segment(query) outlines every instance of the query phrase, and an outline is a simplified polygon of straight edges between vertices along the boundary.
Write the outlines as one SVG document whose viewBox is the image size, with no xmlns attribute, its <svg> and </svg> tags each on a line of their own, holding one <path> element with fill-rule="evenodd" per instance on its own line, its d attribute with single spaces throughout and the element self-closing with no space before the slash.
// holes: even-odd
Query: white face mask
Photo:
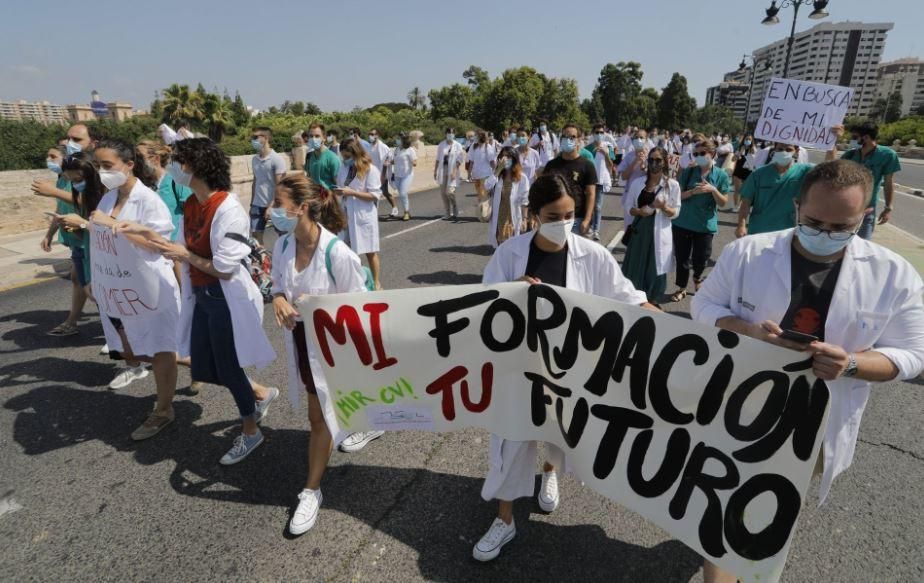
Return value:
<svg viewBox="0 0 924 583">
<path fill-rule="evenodd" d="M 539 228 L 538 233 L 546 239 L 557 246 L 563 246 L 567 241 L 567 237 L 574 227 L 575 222 L 574 218 L 569 220 L 565 220 L 547 223 L 542 223 Z"/>
<path fill-rule="evenodd" d="M 182 170 L 181 164 L 173 160 L 166 168 L 167 173 L 171 175 L 175 183 L 184 186 L 190 186 L 192 175 Z"/>
<path fill-rule="evenodd" d="M 120 187 L 126 183 L 127 179 L 126 175 L 123 172 L 114 170 L 105 170 L 101 169 L 98 174 L 101 182 L 108 192 Z"/>
</svg>

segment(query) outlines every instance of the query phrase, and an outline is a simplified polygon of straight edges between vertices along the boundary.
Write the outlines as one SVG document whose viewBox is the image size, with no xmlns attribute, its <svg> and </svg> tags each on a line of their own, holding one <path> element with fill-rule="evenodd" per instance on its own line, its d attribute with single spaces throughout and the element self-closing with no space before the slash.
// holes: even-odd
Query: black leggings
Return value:
<svg viewBox="0 0 924 583">
<path fill-rule="evenodd" d="M 692 266 L 694 282 L 701 280 L 707 263 L 712 253 L 713 234 L 693 231 L 676 226 L 672 226 L 672 232 L 674 251 L 676 262 L 676 283 L 679 288 L 686 289 L 688 284 L 690 271 Z"/>
</svg>

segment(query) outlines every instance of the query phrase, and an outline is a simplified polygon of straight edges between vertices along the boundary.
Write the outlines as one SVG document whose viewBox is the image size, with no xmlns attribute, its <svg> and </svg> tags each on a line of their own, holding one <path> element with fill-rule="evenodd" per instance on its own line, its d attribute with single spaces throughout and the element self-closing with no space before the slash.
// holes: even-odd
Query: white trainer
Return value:
<svg viewBox="0 0 924 583">
<path fill-rule="evenodd" d="M 127 367 L 114 378 L 108 385 L 110 389 L 118 390 L 126 387 L 136 380 L 143 379 L 148 376 L 149 372 L 145 367 L 143 363 L 137 367 Z"/>
<path fill-rule="evenodd" d="M 484 562 L 493 560 L 500 554 L 502 547 L 513 539 L 516 533 L 515 522 L 513 519 L 510 524 L 505 523 L 501 518 L 496 518 L 487 532 L 478 542 L 473 549 L 473 559 Z"/>
<path fill-rule="evenodd" d="M 290 521 L 288 529 L 291 534 L 296 535 L 300 535 L 311 529 L 315 524 L 323 498 L 322 494 L 320 490 L 311 490 L 306 488 L 298 495 L 299 503 Z"/>
<path fill-rule="evenodd" d="M 360 451 L 370 442 L 381 437 L 386 432 L 382 431 L 371 431 L 367 432 L 358 432 L 348 435 L 341 443 L 339 449 L 344 452 L 351 453 Z"/>
<path fill-rule="evenodd" d="M 104 344 L 101 348 L 99 353 L 101 354 L 99 355 L 109 355 L 110 352 L 108 344 Z"/>
<path fill-rule="evenodd" d="M 389 216 L 392 217 L 397 217 L 399 216 L 399 212 L 397 208 L 398 207 L 393 207 L 391 211 Z"/>
<path fill-rule="evenodd" d="M 558 507 L 560 500 L 556 471 L 550 471 L 548 472 L 543 472 L 538 499 L 539 508 L 546 512 L 552 512 Z"/>
</svg>

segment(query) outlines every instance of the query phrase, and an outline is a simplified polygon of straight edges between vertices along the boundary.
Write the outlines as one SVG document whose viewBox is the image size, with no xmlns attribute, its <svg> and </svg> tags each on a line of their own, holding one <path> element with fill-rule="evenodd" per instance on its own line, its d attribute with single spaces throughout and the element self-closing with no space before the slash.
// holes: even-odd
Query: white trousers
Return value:
<svg viewBox="0 0 924 583">
<path fill-rule="evenodd" d="M 492 434 L 489 447 L 489 470 L 482 489 L 482 498 L 487 501 L 496 499 L 510 501 L 523 497 L 532 497 L 535 492 L 535 477 L 537 469 L 538 449 L 538 441 L 515 441 L 507 440 Z M 565 453 L 553 444 L 545 443 L 546 453 L 546 460 L 560 472 L 565 471 L 566 465 Z"/>
</svg>

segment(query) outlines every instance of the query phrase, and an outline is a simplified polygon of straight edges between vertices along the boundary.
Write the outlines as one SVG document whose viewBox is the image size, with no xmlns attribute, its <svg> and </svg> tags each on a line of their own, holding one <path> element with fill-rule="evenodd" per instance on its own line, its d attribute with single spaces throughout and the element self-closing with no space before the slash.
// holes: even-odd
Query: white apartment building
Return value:
<svg viewBox="0 0 924 583">
<path fill-rule="evenodd" d="M 821 23 L 807 30 L 795 34 L 788 78 L 798 80 L 811 81 L 853 87 L 855 94 L 848 111 L 848 115 L 866 116 L 877 97 L 877 84 L 878 70 L 888 31 L 893 28 L 894 23 L 866 23 L 847 21 L 838 23 Z M 752 122 L 759 118 L 763 95 L 767 81 L 774 76 L 783 77 L 788 37 L 755 50 L 752 55 L 755 63 L 769 59 L 772 68 L 757 67 L 748 115 L 748 120 Z"/>
<path fill-rule="evenodd" d="M 924 103 L 924 62 L 917 58 L 906 58 L 880 64 L 878 69 L 876 98 L 890 99 L 896 93 L 901 94 L 902 100 L 901 114 L 903 117 L 920 110 Z"/>
<path fill-rule="evenodd" d="M 35 120 L 47 124 L 63 124 L 70 120 L 66 106 L 52 104 L 47 101 L 35 102 L 30 102 L 23 100 L 16 101 L 0 101 L 0 118 L 14 120 Z"/>
</svg>

